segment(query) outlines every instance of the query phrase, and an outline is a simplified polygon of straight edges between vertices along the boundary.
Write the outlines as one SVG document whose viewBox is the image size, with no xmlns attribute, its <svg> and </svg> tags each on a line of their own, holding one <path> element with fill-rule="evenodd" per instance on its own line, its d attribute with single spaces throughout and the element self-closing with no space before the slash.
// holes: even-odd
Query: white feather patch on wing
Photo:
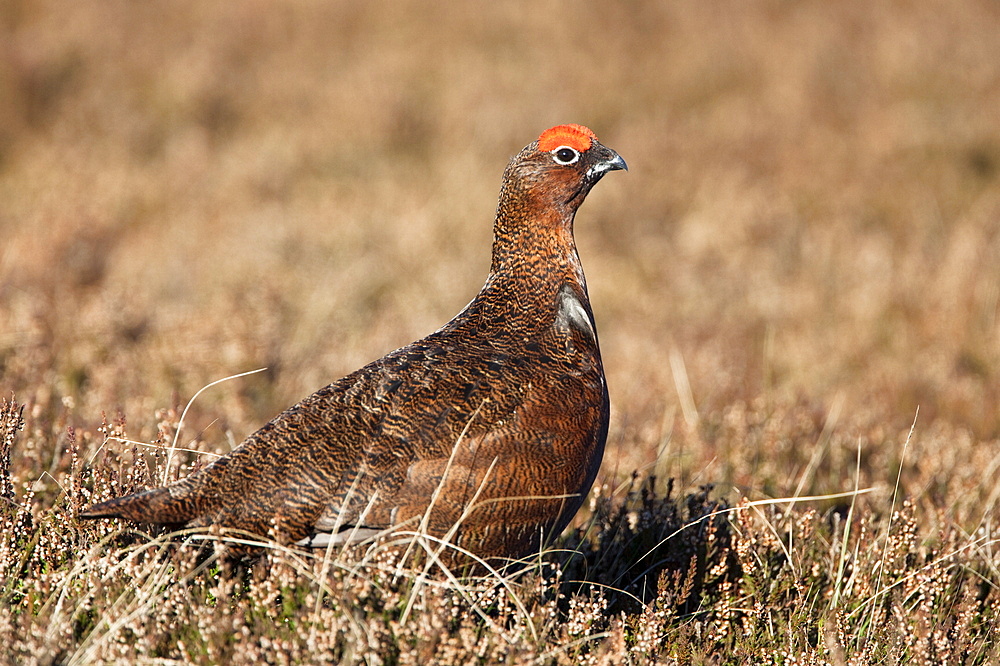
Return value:
<svg viewBox="0 0 1000 666">
<path fill-rule="evenodd" d="M 571 326 L 582 332 L 593 340 L 596 340 L 596 333 L 589 314 L 572 289 L 564 285 L 559 293 L 558 300 L 556 323 L 558 327 L 567 329 Z"/>
<path fill-rule="evenodd" d="M 297 541 L 295 545 L 312 548 L 323 548 L 331 545 L 338 546 L 348 544 L 355 544 L 371 540 L 383 533 L 383 530 L 368 528 L 359 528 L 355 529 L 347 529 L 335 534 L 328 532 L 319 532 Z"/>
</svg>

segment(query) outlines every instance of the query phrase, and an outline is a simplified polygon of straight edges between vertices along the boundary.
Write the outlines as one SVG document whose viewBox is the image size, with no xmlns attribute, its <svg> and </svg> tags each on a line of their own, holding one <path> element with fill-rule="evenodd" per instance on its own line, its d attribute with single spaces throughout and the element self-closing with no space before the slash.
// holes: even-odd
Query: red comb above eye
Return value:
<svg viewBox="0 0 1000 666">
<path fill-rule="evenodd" d="M 553 150 L 561 146 L 568 146 L 580 152 L 586 151 L 597 138 L 594 132 L 587 127 L 577 124 L 558 125 L 545 131 L 538 138 L 538 149 L 545 152 Z"/>
</svg>

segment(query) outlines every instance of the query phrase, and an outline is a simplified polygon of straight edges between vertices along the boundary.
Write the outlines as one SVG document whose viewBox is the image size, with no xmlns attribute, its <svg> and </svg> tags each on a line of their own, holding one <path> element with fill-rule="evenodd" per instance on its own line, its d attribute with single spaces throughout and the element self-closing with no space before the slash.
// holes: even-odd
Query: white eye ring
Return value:
<svg viewBox="0 0 1000 666">
<path fill-rule="evenodd" d="M 568 165 L 573 164 L 579 160 L 580 154 L 577 150 L 569 146 L 560 146 L 550 152 L 555 162 L 561 165 Z"/>
</svg>

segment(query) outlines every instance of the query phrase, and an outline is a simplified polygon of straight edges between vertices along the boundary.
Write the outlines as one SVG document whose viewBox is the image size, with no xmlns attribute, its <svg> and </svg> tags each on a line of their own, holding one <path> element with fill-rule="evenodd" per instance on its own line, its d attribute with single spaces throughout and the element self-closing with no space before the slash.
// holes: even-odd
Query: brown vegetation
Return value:
<svg viewBox="0 0 1000 666">
<path fill-rule="evenodd" d="M 995 663 L 999 575 L 995 550 L 1000 452 L 1000 8 L 986 0 L 914 4 L 861 2 L 473 4 L 415 2 L 246 4 L 12 1 L 0 6 L 0 473 L 0 587 L 0 640 L 18 661 L 65 662 L 177 659 L 197 662 L 542 663 L 576 662 Z M 80 525 L 74 514 L 85 502 L 163 481 L 166 444 L 171 443 L 187 400 L 212 380 L 263 366 L 269 370 L 205 390 L 188 411 L 177 445 L 209 454 L 226 451 L 270 417 L 317 387 L 443 324 L 474 295 L 486 273 L 495 193 L 509 155 L 547 126 L 583 122 L 626 159 L 632 171 L 594 192 L 578 217 L 577 234 L 601 337 L 613 409 L 607 456 L 590 504 L 576 524 L 547 562 L 504 585 L 395 575 L 389 548 L 360 565 L 275 550 L 256 572 L 233 570 L 208 554 L 119 525 Z M 169 475 L 185 474 L 199 457 L 190 453 Z"/>
</svg>

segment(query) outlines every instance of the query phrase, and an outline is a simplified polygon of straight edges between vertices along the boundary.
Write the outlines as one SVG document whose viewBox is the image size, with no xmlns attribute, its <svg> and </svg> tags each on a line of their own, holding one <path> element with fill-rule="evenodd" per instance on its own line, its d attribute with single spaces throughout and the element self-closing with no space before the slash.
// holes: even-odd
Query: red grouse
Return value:
<svg viewBox="0 0 1000 666">
<path fill-rule="evenodd" d="M 592 187 L 609 171 L 627 168 L 625 161 L 584 126 L 570 124 L 549 128 L 514 157 L 504 173 L 494 228 L 491 268 L 484 287 L 468 306 L 440 330 L 397 350 L 318 391 L 273 419 L 229 454 L 175 484 L 103 502 L 82 512 L 84 518 L 120 517 L 144 523 L 235 528 L 307 546 L 358 540 L 385 531 L 423 530 L 493 562 L 528 555 L 566 527 L 590 489 L 602 459 L 608 427 L 609 401 L 593 315 L 573 235 L 574 215 Z"/>
</svg>

